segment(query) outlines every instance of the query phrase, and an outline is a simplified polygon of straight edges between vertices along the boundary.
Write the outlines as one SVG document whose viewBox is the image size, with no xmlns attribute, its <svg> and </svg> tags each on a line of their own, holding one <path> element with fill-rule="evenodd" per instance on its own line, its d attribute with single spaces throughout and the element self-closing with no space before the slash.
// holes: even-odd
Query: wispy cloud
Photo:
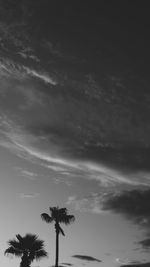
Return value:
<svg viewBox="0 0 150 267">
<path fill-rule="evenodd" d="M 31 180 L 35 181 L 38 175 L 36 175 L 38 174 L 27 170 L 20 170 L 21 175 Z"/>
<path fill-rule="evenodd" d="M 52 169 L 54 171 L 58 171 L 62 173 L 67 169 L 69 171 L 75 175 L 90 180 L 94 180 L 100 183 L 100 185 L 104 186 L 106 187 L 111 185 L 118 184 L 122 185 L 123 184 L 132 186 L 145 185 L 150 185 L 150 180 L 144 181 L 140 180 L 136 181 L 135 179 L 130 179 L 129 175 L 124 175 L 108 167 L 105 167 L 99 164 L 100 165 L 98 165 L 83 161 L 75 161 L 59 156 L 59 154 L 54 157 L 47 152 L 41 151 L 38 149 L 18 142 L 18 140 L 12 141 L 21 149 L 27 153 L 31 156 L 45 162 L 48 168 Z M 50 166 L 49 163 L 57 164 L 59 166 Z"/>
<path fill-rule="evenodd" d="M 106 197 L 107 198 L 109 194 L 110 193 L 106 193 L 104 190 L 104 192 L 100 194 L 96 193 L 91 193 L 90 195 L 80 198 L 76 196 L 70 196 L 67 201 L 66 203 L 67 205 L 71 205 L 74 209 L 79 211 L 82 212 L 88 212 L 96 214 L 100 214 L 104 212 L 107 213 L 107 211 L 104 211 L 103 208 L 103 203 Z"/>
<path fill-rule="evenodd" d="M 39 193 L 20 193 L 19 196 L 20 198 L 25 199 L 30 199 L 35 198 L 39 196 Z"/>
<path fill-rule="evenodd" d="M 0 58 L 0 75 L 2 76 L 20 80 L 27 78 L 26 72 L 23 70 L 22 66 L 15 62 L 9 59 L 6 59 Z"/>
<path fill-rule="evenodd" d="M 67 201 L 66 203 L 67 205 L 71 205 L 75 210 L 82 211 L 90 211 L 88 210 L 92 211 L 91 210 L 89 207 L 89 199 L 86 197 L 85 197 L 81 199 L 77 199 L 77 197 L 75 196 L 70 196 Z"/>
<path fill-rule="evenodd" d="M 53 85 L 57 85 L 57 83 L 52 77 L 51 78 L 49 74 L 43 72 L 37 71 L 33 69 L 31 69 L 27 67 L 23 66 L 23 68 L 26 72 L 28 75 L 35 77 L 44 81 L 45 83 Z"/>
<path fill-rule="evenodd" d="M 52 170 L 57 172 L 61 172 L 61 173 L 65 171 L 66 171 L 66 169 L 62 167 L 55 165 L 57 166 L 53 165 L 49 165 L 46 167 Z"/>
<path fill-rule="evenodd" d="M 52 42 L 48 41 L 44 43 L 44 46 L 47 50 L 48 48 L 48 50 L 51 54 L 59 57 L 63 57 L 64 55 L 61 50 L 61 46 L 60 43 L 54 44 Z"/>
<path fill-rule="evenodd" d="M 121 266 L 132 266 L 130 265 L 136 266 L 140 266 L 140 264 L 143 264 L 139 261 L 132 261 L 128 258 L 120 259 L 121 258 L 116 258 L 115 261 L 120 264 L 124 264 Z"/>
<path fill-rule="evenodd" d="M 45 138 L 33 134 L 29 132 L 22 126 L 20 126 L 6 116 L 0 118 L 1 124 L 0 131 L 3 136 L 3 140 L 0 144 L 11 149 L 20 156 L 24 156 L 30 160 L 36 159 L 39 163 L 47 168 L 51 169 L 52 171 L 60 173 L 65 176 L 67 172 L 68 176 L 70 172 L 72 176 L 79 177 L 83 179 L 89 180 L 94 180 L 98 182 L 101 187 L 111 188 L 115 185 L 122 186 L 122 185 L 135 187 L 141 185 L 146 186 L 150 185 L 150 180 L 149 175 L 143 172 L 137 174 L 137 175 L 121 173 L 121 171 L 115 170 L 103 164 L 94 163 L 89 161 L 81 160 L 68 159 L 67 154 L 66 156 L 62 155 L 62 148 L 56 144 L 53 144 L 50 139 L 45 136 Z M 46 146 L 46 151 L 44 150 L 42 146 Z"/>
<path fill-rule="evenodd" d="M 27 47 L 23 49 L 16 54 L 20 55 L 22 58 L 26 59 L 30 59 L 36 62 L 40 62 L 40 59 L 34 54 L 34 50 L 32 48 L 28 47 Z"/>
<path fill-rule="evenodd" d="M 7 59 L 2 59 L 1 57 L 0 62 L 0 75 L 12 78 L 14 79 L 15 78 L 19 80 L 22 79 L 26 79 L 29 77 L 34 77 L 39 79 L 43 81 L 48 84 L 55 85 L 57 85 L 57 81 L 48 74 L 48 73 L 41 69 L 42 70 L 37 70 L 24 65 L 22 65 L 11 60 Z"/>
<path fill-rule="evenodd" d="M 101 185 L 105 186 L 110 185 L 110 180 L 112 184 L 115 183 L 123 184 L 136 185 L 144 184 L 145 185 L 146 184 L 141 181 L 137 182 L 135 180 L 131 180 L 125 176 L 124 177 L 121 173 L 119 176 L 118 172 L 115 172 L 115 171 L 103 166 L 97 165 L 87 162 L 78 161 L 74 161 L 59 157 L 60 156 L 52 156 L 48 153 L 43 152 L 36 148 L 32 147 L 28 144 L 24 143 L 25 139 L 24 139 L 23 135 L 15 135 L 11 134 L 10 138 L 16 146 L 17 147 L 23 151 L 26 152 L 31 156 L 43 161 L 47 162 L 47 168 L 49 168 L 55 171 L 58 171 L 63 173 L 66 169 L 71 170 L 71 172 L 81 176 L 84 178 L 91 180 L 95 180 L 101 183 Z M 53 166 L 48 164 L 53 163 L 59 165 L 57 166 Z M 30 137 L 30 136 L 31 135 L 27 135 L 24 137 Z M 36 137 L 32 136 L 31 137 L 34 139 L 36 139 Z M 79 173 L 75 172 L 79 170 Z"/>
<path fill-rule="evenodd" d="M 150 266 L 150 262 L 143 263 L 137 262 L 136 261 L 136 265 L 133 261 L 133 263 L 126 264 L 119 266 L 122 267 L 149 267 Z"/>
</svg>

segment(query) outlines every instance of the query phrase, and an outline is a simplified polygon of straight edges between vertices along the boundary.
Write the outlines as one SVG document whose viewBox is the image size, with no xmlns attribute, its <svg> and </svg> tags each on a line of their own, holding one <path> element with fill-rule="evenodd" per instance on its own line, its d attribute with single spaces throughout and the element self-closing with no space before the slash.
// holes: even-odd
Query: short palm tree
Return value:
<svg viewBox="0 0 150 267">
<path fill-rule="evenodd" d="M 9 240 L 8 243 L 9 247 L 6 249 L 4 254 L 11 254 L 21 258 L 21 260 L 20 267 L 30 267 L 33 260 L 39 260 L 42 258 L 47 256 L 47 252 L 44 249 L 44 241 L 37 238 L 39 237 L 33 234 L 26 234 L 26 235 L 22 237 L 21 235 L 17 234 L 16 237 L 16 239 Z"/>
<path fill-rule="evenodd" d="M 49 209 L 50 211 L 50 215 L 46 213 L 42 213 L 41 216 L 41 217 L 46 223 L 50 223 L 54 222 L 55 223 L 56 239 L 56 254 L 55 267 L 58 267 L 59 253 L 59 236 L 60 232 L 64 237 L 65 235 L 63 230 L 60 226 L 60 223 L 63 223 L 67 225 L 74 221 L 75 219 L 76 218 L 72 215 L 69 215 L 67 209 L 65 208 L 54 207 L 50 207 Z"/>
</svg>

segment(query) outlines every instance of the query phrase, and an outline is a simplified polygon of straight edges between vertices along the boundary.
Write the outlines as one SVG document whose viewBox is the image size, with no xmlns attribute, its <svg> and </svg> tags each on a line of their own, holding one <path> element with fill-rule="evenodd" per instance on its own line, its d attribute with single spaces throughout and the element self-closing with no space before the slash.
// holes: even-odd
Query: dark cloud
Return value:
<svg viewBox="0 0 150 267">
<path fill-rule="evenodd" d="M 122 265 L 119 267 L 150 267 L 150 263 L 149 262 L 147 263 L 141 263 L 137 264 L 139 263 L 133 264 L 135 263 L 127 265 Z"/>
<path fill-rule="evenodd" d="M 133 222 L 147 230 L 146 231 L 148 237 L 138 242 L 144 249 L 149 249 L 150 247 L 150 237 L 149 239 L 150 231 L 150 189 L 146 190 L 137 190 L 125 191 L 118 194 L 113 194 L 106 199 L 104 201 L 104 209 L 107 210 L 111 210 L 114 212 L 119 213 L 124 215 Z"/>
<path fill-rule="evenodd" d="M 72 257 L 76 258 L 87 261 L 96 262 L 102 262 L 102 261 L 93 257 L 84 255 L 73 255 Z"/>
<path fill-rule="evenodd" d="M 68 266 L 73 266 L 73 264 L 71 263 L 62 263 L 63 265 Z"/>
<path fill-rule="evenodd" d="M 144 226 L 150 226 L 150 191 L 149 189 L 147 190 L 137 190 L 125 191 L 111 196 L 105 201 L 104 205 L 104 209 L 109 210 L 111 210 L 115 212 L 123 214 L 133 221 L 134 222 Z"/>
<path fill-rule="evenodd" d="M 148 249 L 150 248 L 150 238 L 147 238 L 139 242 L 140 246 L 141 244 L 143 248 Z"/>
</svg>

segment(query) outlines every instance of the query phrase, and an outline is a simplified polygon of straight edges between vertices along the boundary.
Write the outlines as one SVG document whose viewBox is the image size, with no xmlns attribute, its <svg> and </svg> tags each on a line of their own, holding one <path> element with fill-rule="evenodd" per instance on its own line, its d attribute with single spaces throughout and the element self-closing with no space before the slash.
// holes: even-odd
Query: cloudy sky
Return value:
<svg viewBox="0 0 150 267">
<path fill-rule="evenodd" d="M 0 247 L 0 262 L 3 267 L 15 267 L 19 263 L 19 259 L 4 256 L 4 251 L 7 247 L 7 241 L 17 234 L 35 233 L 45 241 L 46 249 L 49 253 L 49 258 L 38 262 L 33 262 L 33 266 L 49 267 L 53 265 L 55 260 L 55 233 L 52 225 L 48 225 L 41 220 L 40 213 L 48 212 L 48 208 L 54 206 L 67 207 L 70 213 L 75 215 L 76 219 L 75 223 L 63 228 L 67 236 L 60 236 L 60 266 L 90 266 L 115 267 L 124 265 L 143 264 L 149 262 L 150 233 L 150 96 L 149 61 L 150 57 L 149 48 L 149 20 L 148 7 L 132 4 L 127 1 L 121 4 L 117 1 L 102 1 L 100 6 L 92 1 L 62 1 L 39 0 L 5 1 L 1 0 L 0 18 L 0 193 L 1 221 L 0 234 L 1 238 Z"/>
</svg>

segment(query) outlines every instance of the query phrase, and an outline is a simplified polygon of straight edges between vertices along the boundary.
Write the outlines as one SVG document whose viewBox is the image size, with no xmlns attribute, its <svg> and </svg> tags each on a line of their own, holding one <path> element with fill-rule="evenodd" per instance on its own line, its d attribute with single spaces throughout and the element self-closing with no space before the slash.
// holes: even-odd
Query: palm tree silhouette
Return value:
<svg viewBox="0 0 150 267">
<path fill-rule="evenodd" d="M 21 258 L 21 260 L 20 267 L 30 267 L 33 260 L 39 260 L 42 258 L 47 256 L 47 252 L 44 249 L 44 241 L 37 238 L 39 237 L 33 234 L 26 234 L 26 235 L 22 237 L 21 235 L 17 234 L 16 237 L 18 239 L 13 239 L 8 241 L 8 243 L 9 247 L 5 250 L 4 254 L 11 254 Z"/>
<path fill-rule="evenodd" d="M 63 223 L 67 225 L 74 221 L 75 219 L 76 218 L 72 215 L 69 215 L 67 209 L 65 208 L 54 207 L 50 207 L 49 209 L 50 211 L 50 215 L 46 213 L 42 213 L 41 216 L 42 219 L 47 223 L 55 222 L 56 240 L 56 252 L 55 267 L 58 267 L 59 253 L 59 236 L 60 232 L 64 237 L 65 235 L 63 230 L 60 226 L 60 223 Z"/>
</svg>

